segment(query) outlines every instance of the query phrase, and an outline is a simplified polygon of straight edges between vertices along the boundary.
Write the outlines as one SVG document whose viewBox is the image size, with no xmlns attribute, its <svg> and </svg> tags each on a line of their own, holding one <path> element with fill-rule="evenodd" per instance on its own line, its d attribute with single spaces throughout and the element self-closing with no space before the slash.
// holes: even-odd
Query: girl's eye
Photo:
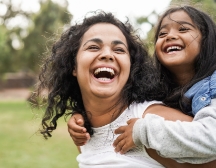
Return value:
<svg viewBox="0 0 216 168">
<path fill-rule="evenodd" d="M 168 33 L 165 32 L 159 32 L 158 37 L 163 37 Z"/>
<path fill-rule="evenodd" d="M 179 28 L 179 31 L 184 32 L 188 31 L 190 29 L 188 28 L 183 26 Z"/>
</svg>

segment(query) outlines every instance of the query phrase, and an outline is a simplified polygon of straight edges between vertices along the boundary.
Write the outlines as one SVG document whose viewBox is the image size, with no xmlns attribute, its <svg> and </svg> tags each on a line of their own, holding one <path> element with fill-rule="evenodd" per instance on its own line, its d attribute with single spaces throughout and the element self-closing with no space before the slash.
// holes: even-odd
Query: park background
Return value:
<svg viewBox="0 0 216 168">
<path fill-rule="evenodd" d="M 64 119 L 60 121 L 57 129 L 53 133 L 53 138 L 46 140 L 37 132 L 39 128 L 42 111 L 42 109 L 32 109 L 29 99 L 32 92 L 37 81 L 37 77 L 40 70 L 41 60 L 49 54 L 51 46 L 64 30 L 73 23 L 81 21 L 84 16 L 87 12 L 99 9 L 113 12 L 120 20 L 125 21 L 127 16 L 133 25 L 139 32 L 143 41 L 148 46 L 150 54 L 154 51 L 153 42 L 154 27 L 159 16 L 168 6 L 189 4 L 208 12 L 216 22 L 216 0 L 152 0 L 152 2 L 145 0 L 134 0 L 132 1 L 116 0 L 36 0 L 26 1 L 18 0 L 0 0 L 0 168 L 53 168 L 78 168 L 76 157 L 78 153 L 77 149 L 67 131 L 67 125 Z"/>
</svg>

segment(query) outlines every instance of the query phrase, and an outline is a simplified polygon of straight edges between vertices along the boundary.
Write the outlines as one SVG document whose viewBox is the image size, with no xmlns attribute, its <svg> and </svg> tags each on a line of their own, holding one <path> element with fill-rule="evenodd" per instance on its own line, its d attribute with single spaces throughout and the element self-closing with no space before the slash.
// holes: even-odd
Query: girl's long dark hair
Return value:
<svg viewBox="0 0 216 168">
<path fill-rule="evenodd" d="M 173 80 L 173 76 L 167 68 L 161 64 L 157 58 L 157 54 L 155 51 L 154 56 L 158 70 L 160 71 L 160 75 L 161 81 L 164 85 L 165 90 L 168 94 L 167 98 L 164 101 L 167 105 L 181 110 L 186 113 L 187 113 L 181 105 L 183 103 L 192 103 L 185 96 L 184 98 L 184 93 L 194 84 L 208 76 L 210 76 L 216 69 L 216 26 L 214 22 L 210 17 L 210 16 L 203 12 L 193 7 L 189 6 L 174 7 L 167 10 L 161 17 L 157 26 L 155 37 L 155 44 L 158 38 L 159 31 L 163 18 L 169 15 L 174 12 L 178 11 L 182 11 L 186 12 L 200 31 L 202 36 L 200 53 L 198 55 L 195 61 L 195 74 L 191 81 L 184 86 L 180 86 Z M 174 20 L 176 19 L 172 18 Z"/>
<path fill-rule="evenodd" d="M 156 69 L 153 67 L 153 63 L 141 41 L 127 20 L 124 24 L 113 16 L 113 14 L 100 11 L 91 16 L 85 18 L 82 23 L 73 25 L 66 31 L 62 34 L 60 39 L 53 45 L 51 54 L 49 56 L 45 61 L 42 67 L 39 77 L 39 84 L 36 93 L 39 98 L 41 91 L 46 90 L 48 93 L 47 106 L 42 121 L 42 127 L 41 132 L 44 136 L 46 138 L 51 136 L 51 132 L 57 128 L 57 120 L 62 116 L 75 113 L 81 113 L 85 121 L 85 126 L 90 134 L 93 134 L 90 123 L 87 117 L 83 102 L 82 97 L 77 78 L 72 75 L 72 71 L 74 70 L 76 62 L 76 56 L 84 34 L 92 25 L 99 23 L 109 23 L 118 27 L 122 32 L 127 40 L 130 56 L 131 65 L 129 78 L 121 93 L 121 101 L 122 107 L 128 106 L 133 102 L 142 102 L 146 100 L 163 100 L 165 93 L 159 88 L 159 79 L 156 73 Z"/>
</svg>

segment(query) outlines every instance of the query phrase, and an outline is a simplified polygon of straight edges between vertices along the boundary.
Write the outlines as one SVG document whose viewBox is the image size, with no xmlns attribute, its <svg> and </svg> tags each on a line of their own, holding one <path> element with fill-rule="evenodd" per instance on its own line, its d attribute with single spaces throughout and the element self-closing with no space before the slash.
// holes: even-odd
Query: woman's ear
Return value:
<svg viewBox="0 0 216 168">
<path fill-rule="evenodd" d="M 76 77 L 77 76 L 77 72 L 76 68 L 72 71 L 72 75 Z"/>
</svg>

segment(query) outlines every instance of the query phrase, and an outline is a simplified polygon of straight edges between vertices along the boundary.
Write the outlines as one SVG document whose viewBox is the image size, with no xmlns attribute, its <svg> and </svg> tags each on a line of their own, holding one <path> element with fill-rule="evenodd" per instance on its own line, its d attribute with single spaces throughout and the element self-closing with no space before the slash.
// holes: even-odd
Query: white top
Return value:
<svg viewBox="0 0 216 168">
<path fill-rule="evenodd" d="M 149 101 L 151 102 L 138 103 L 140 104 L 135 103 L 131 104 L 116 120 L 111 123 L 101 127 L 97 128 L 93 128 L 94 133 L 85 146 L 81 146 L 81 154 L 78 155 L 77 159 L 80 168 L 161 168 L 165 166 L 163 166 L 151 158 L 147 153 L 143 145 L 141 145 L 129 151 L 123 155 L 114 152 L 114 148 L 112 144 L 118 135 L 114 135 L 114 130 L 121 126 L 126 125 L 128 120 L 132 118 L 142 118 L 143 113 L 150 105 L 155 104 L 161 104 L 161 102 L 155 101 Z"/>
</svg>

